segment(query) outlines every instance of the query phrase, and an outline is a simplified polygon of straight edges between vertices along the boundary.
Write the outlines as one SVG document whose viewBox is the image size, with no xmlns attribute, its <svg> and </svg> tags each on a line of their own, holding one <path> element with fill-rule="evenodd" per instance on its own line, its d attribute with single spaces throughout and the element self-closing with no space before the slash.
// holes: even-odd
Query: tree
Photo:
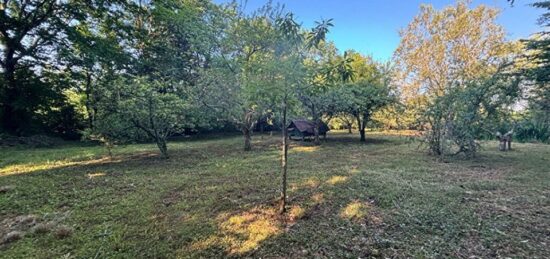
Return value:
<svg viewBox="0 0 550 259">
<path fill-rule="evenodd" d="M 502 79 L 502 73 L 509 75 L 508 71 L 501 71 L 515 54 L 514 45 L 505 41 L 503 28 L 496 23 L 497 10 L 481 5 L 473 9 L 468 9 L 467 2 L 461 1 L 454 6 L 449 6 L 438 12 L 428 5 L 422 5 L 420 12 L 406 28 L 400 32 L 402 38 L 395 55 L 396 63 L 399 69 L 398 81 L 405 100 L 421 96 L 425 97 L 426 103 L 422 121 L 427 124 L 426 140 L 431 153 L 442 156 L 452 149 L 451 145 L 458 145 L 458 151 L 470 154 L 476 153 L 475 142 L 477 131 L 473 126 L 481 123 L 480 109 L 489 109 L 479 100 L 480 96 L 489 97 L 484 95 L 488 90 L 498 86 L 503 91 L 507 89 L 516 89 L 511 81 Z M 506 98 L 501 98 L 498 104 L 509 104 Z M 518 95 L 510 93 L 512 97 Z"/>
<path fill-rule="evenodd" d="M 370 120 L 373 113 L 377 110 L 393 102 L 393 98 L 389 90 L 388 86 L 376 81 L 361 80 L 356 82 L 345 85 L 341 90 L 341 95 L 346 101 L 346 105 L 343 106 L 343 111 L 351 115 L 355 118 L 359 130 L 361 143 L 366 141 L 365 129 L 367 124 Z"/>
<path fill-rule="evenodd" d="M 340 82 L 340 86 L 336 88 L 330 93 L 329 102 L 329 109 L 335 114 L 346 114 L 353 117 L 359 129 L 360 137 L 360 141 L 366 141 L 365 134 L 365 129 L 367 124 L 370 120 L 373 113 L 379 109 L 393 102 L 394 98 L 391 93 L 389 86 L 389 81 L 390 73 L 381 66 L 372 61 L 369 57 L 365 57 L 358 53 L 351 51 L 345 53 L 342 59 L 336 67 L 338 72 L 333 74 L 338 78 L 333 80 Z"/>
<path fill-rule="evenodd" d="M 52 63 L 56 59 L 49 54 L 63 42 L 62 35 L 68 25 L 70 20 L 76 17 L 78 6 L 68 2 L 52 0 L 36 1 L 4 0 L 0 9 L 0 64 L 3 76 L 3 83 L 0 87 L 1 123 L 3 129 L 7 132 L 14 134 L 21 134 L 25 127 L 29 126 L 33 111 L 29 111 L 26 106 L 25 92 L 36 88 L 25 87 L 25 77 L 21 77 L 18 71 L 24 70 L 29 71 L 36 67 L 43 67 L 47 63 Z"/>
<path fill-rule="evenodd" d="M 550 81 L 550 32 L 544 30 L 532 36 L 529 40 L 524 41 L 526 46 L 526 55 L 518 63 L 522 63 L 524 69 L 522 71 L 530 88 L 528 102 L 529 106 L 529 110 L 519 133 L 523 135 L 538 139 L 542 141 L 550 141 L 550 89 L 549 85 Z M 537 22 L 546 29 L 550 24 L 550 1 L 539 1 L 532 4 L 535 7 L 545 10 Z"/>
<path fill-rule="evenodd" d="M 111 138 L 110 142 L 123 140 L 130 136 L 134 140 L 149 139 L 156 143 L 163 157 L 168 158 L 167 142 L 169 137 L 176 133 L 182 133 L 184 129 L 204 125 L 209 116 L 205 117 L 200 100 L 207 100 L 199 84 L 200 73 L 211 65 L 212 42 L 216 38 L 215 33 L 218 11 L 211 3 L 198 1 L 162 1 L 145 3 L 129 10 L 136 16 L 128 18 L 130 22 L 125 37 L 129 38 L 120 42 L 121 46 L 130 54 L 129 64 L 105 77 L 107 79 L 112 76 L 109 84 L 96 84 L 97 99 L 95 100 L 97 109 L 95 123 L 90 135 Z M 138 134 L 125 135 L 120 132 L 130 129 Z M 96 64 L 87 68 L 95 68 L 100 59 L 96 58 L 90 62 Z M 102 73 L 110 69 L 98 67 Z M 118 123 L 107 123 L 116 119 Z"/>
<path fill-rule="evenodd" d="M 224 82 L 227 94 L 223 105 L 219 103 L 208 105 L 212 107 L 216 107 L 233 123 L 242 131 L 244 140 L 244 151 L 252 150 L 251 139 L 253 129 L 260 116 L 272 106 L 271 98 L 272 86 L 266 84 L 267 71 L 263 68 L 265 63 L 269 61 L 272 56 L 272 52 L 276 44 L 275 22 L 282 11 L 281 6 L 273 6 L 269 3 L 249 15 L 244 14 L 238 5 L 232 3 L 225 9 L 225 20 L 228 25 L 224 33 L 225 38 L 220 39 L 221 50 L 218 65 L 225 74 L 223 78 L 217 77 Z"/>
<path fill-rule="evenodd" d="M 306 73 L 304 64 L 307 53 L 313 47 L 317 48 L 320 42 L 323 42 L 329 26 L 333 26 L 328 22 L 322 22 L 314 29 L 304 35 L 301 30 L 292 13 L 288 13 L 276 20 L 276 27 L 278 35 L 278 43 L 274 49 L 272 62 L 269 62 L 270 70 L 271 78 L 278 82 L 277 95 L 281 101 L 282 151 L 281 161 L 282 183 L 279 212 L 283 214 L 286 210 L 287 169 L 288 151 L 288 143 L 287 118 L 289 106 L 296 98 L 298 87 L 305 82 Z M 326 29 L 320 27 L 326 26 Z"/>
<path fill-rule="evenodd" d="M 505 41 L 503 28 L 496 23 L 498 10 L 481 5 L 473 9 L 469 9 L 466 1 L 460 1 L 454 6 L 450 6 L 438 11 L 429 5 L 422 5 L 419 13 L 407 27 L 400 32 L 401 41 L 395 53 L 395 61 L 400 73 L 397 78 L 402 86 L 402 91 L 406 98 L 420 94 L 432 97 L 444 95 L 452 86 L 460 86 L 459 82 L 493 74 L 510 52 L 510 45 Z"/>
<path fill-rule="evenodd" d="M 332 62 L 332 58 L 336 57 L 336 49 L 332 43 L 322 41 L 309 35 L 308 39 L 316 41 L 315 45 L 310 45 L 313 43 L 308 43 L 308 50 L 305 62 L 305 67 L 308 74 L 304 84 L 297 88 L 297 97 L 308 112 L 314 123 L 314 145 L 320 145 L 319 133 L 319 129 L 323 115 L 327 113 L 328 101 L 327 91 L 334 86 L 332 79 L 327 73 L 333 70 Z M 327 28 L 333 26 L 330 20 L 317 23 L 317 26 L 311 30 L 310 35 L 316 32 L 326 33 L 325 29 L 319 28 L 322 26 L 327 26 Z"/>
<path fill-rule="evenodd" d="M 496 123 L 504 115 L 509 112 L 509 107 L 517 101 L 519 96 L 519 80 L 506 72 L 506 67 L 502 67 L 500 71 L 489 77 L 484 77 L 464 82 L 461 87 L 454 87 L 445 95 L 437 97 L 427 111 L 426 118 L 431 126 L 430 133 L 426 135 L 428 146 L 431 153 L 440 156 L 463 153 L 469 157 L 474 157 L 478 149 L 477 139 L 486 131 L 497 132 Z"/>
<path fill-rule="evenodd" d="M 120 82 L 115 90 L 120 93 L 118 112 L 122 115 L 119 119 L 126 118 L 134 127 L 143 131 L 149 139 L 153 140 L 157 145 L 163 157 L 168 159 L 167 140 L 173 133 L 182 132 L 185 127 L 194 127 L 192 115 L 191 117 L 193 106 L 187 102 L 182 84 L 169 79 L 165 80 L 161 80 L 146 78 L 137 78 L 132 80 Z"/>
</svg>

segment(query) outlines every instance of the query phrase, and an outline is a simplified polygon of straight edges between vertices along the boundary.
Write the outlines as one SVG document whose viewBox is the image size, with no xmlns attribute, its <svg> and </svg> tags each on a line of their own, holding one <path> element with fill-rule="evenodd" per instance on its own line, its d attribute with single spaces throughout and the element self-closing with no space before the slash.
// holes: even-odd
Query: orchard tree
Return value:
<svg viewBox="0 0 550 259">
<path fill-rule="evenodd" d="M 525 131 L 531 131 L 535 134 L 529 134 L 533 137 L 546 142 L 550 141 L 550 50 L 550 33 L 547 29 L 550 24 L 550 1 L 538 1 L 532 4 L 535 7 L 545 11 L 539 19 L 538 23 L 546 29 L 532 36 L 531 39 L 526 41 L 527 54 L 526 58 L 528 62 L 528 66 L 523 71 L 530 83 L 529 100 L 529 113 L 530 121 L 526 123 L 533 126 L 527 126 Z"/>
<path fill-rule="evenodd" d="M 367 124 L 371 119 L 372 114 L 379 109 L 388 105 L 394 101 L 394 97 L 392 95 L 388 86 L 377 80 L 362 80 L 345 85 L 339 92 L 344 99 L 344 103 L 341 108 L 344 112 L 354 117 L 358 126 L 361 142 L 365 142 L 366 138 L 365 131 Z"/>
<path fill-rule="evenodd" d="M 245 151 L 252 150 L 251 137 L 255 125 L 258 120 L 272 105 L 271 99 L 272 85 L 266 84 L 267 71 L 263 68 L 265 63 L 270 62 L 276 42 L 275 21 L 282 10 L 280 6 L 274 6 L 267 4 L 249 15 L 245 14 L 239 5 L 232 3 L 224 7 L 223 18 L 224 24 L 223 32 L 218 34 L 223 36 L 218 39 L 219 55 L 212 58 L 214 71 L 206 73 L 206 84 L 222 90 L 224 96 L 207 105 L 222 116 L 238 127 L 243 134 Z"/>
<path fill-rule="evenodd" d="M 3 82 L 0 86 L 0 112 L 2 129 L 9 133 L 20 134 L 28 127 L 34 110 L 27 107 L 31 104 L 24 96 L 33 96 L 39 100 L 46 98 L 48 94 L 40 95 L 45 93 L 30 85 L 23 74 L 38 68 L 44 69 L 46 65 L 51 66 L 55 64 L 55 50 L 62 46 L 65 42 L 63 34 L 70 25 L 69 20 L 78 18 L 78 4 L 71 1 L 41 0 L 24 1 L 20 0 L 9 0 L 1 2 L 0 15 L 0 66 L 2 70 Z M 37 73 L 31 77 L 41 78 Z"/>
<path fill-rule="evenodd" d="M 345 53 L 342 60 L 337 67 L 339 72 L 335 74 L 340 77 L 339 81 L 341 85 L 332 94 L 331 101 L 334 112 L 341 114 L 346 114 L 353 117 L 358 127 L 360 135 L 360 141 L 366 141 L 365 134 L 366 125 L 371 119 L 372 114 L 376 111 L 388 105 L 394 101 L 393 93 L 390 91 L 389 80 L 391 75 L 389 70 L 373 61 L 370 57 L 366 57 L 356 52 L 351 51 Z"/>
<path fill-rule="evenodd" d="M 281 190 L 279 212 L 283 214 L 286 210 L 286 203 L 288 147 L 288 142 L 287 119 L 289 107 L 291 104 L 296 102 L 298 92 L 297 90 L 301 85 L 305 83 L 306 71 L 304 63 L 308 52 L 311 48 L 317 48 L 321 42 L 324 42 L 324 37 L 328 31 L 328 27 L 333 25 L 329 22 L 320 22 L 317 27 L 304 34 L 301 29 L 301 26 L 296 22 L 292 13 L 288 13 L 276 20 L 276 29 L 278 37 L 278 43 L 274 49 L 272 62 L 268 63 L 271 68 L 267 70 L 277 84 L 276 93 L 281 102 L 280 112 L 281 110 L 282 144 L 281 169 L 282 173 L 282 186 Z"/>
<path fill-rule="evenodd" d="M 441 12 L 436 10 L 430 5 L 422 5 L 419 13 L 407 27 L 400 31 L 401 41 L 395 53 L 395 61 L 401 73 L 397 78 L 402 86 L 402 92 L 407 97 L 422 94 L 432 97 L 444 95 L 452 87 L 459 87 L 463 81 L 493 74 L 510 52 L 510 44 L 506 42 L 503 28 L 495 22 L 499 11 L 481 4 L 473 9 L 468 8 L 467 1 L 460 1 L 454 6 L 445 7 Z"/>
<path fill-rule="evenodd" d="M 193 114 L 194 106 L 186 99 L 184 86 L 179 82 L 175 82 L 169 79 L 163 80 L 142 77 L 119 82 L 114 90 L 120 93 L 118 112 L 121 114 L 120 119 L 124 118 L 128 120 L 131 125 L 145 133 L 147 137 L 155 142 L 164 158 L 168 158 L 167 140 L 172 134 L 182 132 L 185 127 L 191 127 L 195 126 Z"/>
<path fill-rule="evenodd" d="M 495 82 L 486 78 L 502 78 L 498 73 L 510 72 L 502 69 L 510 58 L 514 56 L 514 45 L 505 41 L 503 28 L 496 23 L 498 10 L 481 5 L 470 9 L 465 1 L 459 1 L 456 5 L 447 7 L 440 11 L 435 10 L 432 6 L 422 5 L 420 12 L 406 28 L 400 32 L 401 42 L 395 54 L 395 60 L 399 70 L 397 78 L 397 83 L 402 86 L 401 91 L 405 100 L 421 96 L 425 96 L 427 111 L 423 116 L 423 120 L 427 125 L 428 131 L 426 137 L 431 152 L 438 155 L 444 155 L 453 139 L 463 139 L 467 135 L 468 141 L 453 142 L 463 145 L 457 149 L 462 150 L 475 151 L 472 131 L 462 127 L 453 127 L 449 126 L 459 124 L 460 116 L 456 116 L 457 109 L 447 109 L 456 105 L 473 109 L 466 111 L 459 109 L 465 113 L 476 114 L 478 109 L 483 109 L 476 105 L 468 105 L 467 97 L 475 98 L 469 93 L 470 85 L 485 85 L 480 81 Z M 474 125 L 473 121 L 462 126 Z M 505 88 L 507 84 L 498 84 Z M 434 111 L 434 107 L 441 110 Z"/>
<path fill-rule="evenodd" d="M 130 17 L 126 35 L 127 39 L 119 43 L 132 55 L 129 64 L 122 69 L 111 72 L 114 79 L 111 83 L 95 85 L 98 95 L 96 102 L 98 109 L 94 126 L 89 135 L 113 139 L 129 137 L 121 133 L 129 127 L 138 134 L 130 134 L 137 140 L 146 138 L 156 143 L 163 157 L 168 158 L 167 138 L 176 133 L 182 133 L 185 128 L 192 128 L 198 125 L 204 125 L 206 117 L 198 100 L 205 100 L 198 85 L 200 73 L 211 65 L 211 43 L 216 38 L 214 30 L 219 27 L 212 24 L 218 21 L 218 10 L 209 2 L 198 2 L 163 1 L 142 3 L 133 10 L 135 17 Z M 111 120 L 117 120 L 118 123 L 107 123 Z"/>
</svg>

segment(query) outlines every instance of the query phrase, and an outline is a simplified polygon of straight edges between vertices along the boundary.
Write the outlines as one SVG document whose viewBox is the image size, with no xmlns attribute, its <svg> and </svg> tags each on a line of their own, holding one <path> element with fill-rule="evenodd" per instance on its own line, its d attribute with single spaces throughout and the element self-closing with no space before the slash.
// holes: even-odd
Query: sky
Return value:
<svg viewBox="0 0 550 259">
<path fill-rule="evenodd" d="M 420 1 L 414 0 L 274 0 L 274 3 L 280 3 L 285 5 L 285 9 L 294 13 L 298 21 L 302 23 L 305 28 L 314 27 L 315 21 L 332 18 L 334 26 L 328 35 L 328 39 L 332 40 L 340 51 L 344 51 L 348 49 L 354 49 L 364 54 L 373 56 L 376 60 L 385 61 L 390 59 L 400 40 L 398 33 L 400 29 L 405 28 L 408 24 L 419 11 L 420 4 L 431 4 L 437 9 L 441 9 L 446 6 L 455 4 L 455 0 Z M 504 27 L 508 39 L 513 40 L 528 37 L 532 34 L 542 30 L 536 22 L 542 11 L 528 5 L 532 0 L 516 0 L 513 7 L 505 0 L 472 0 L 470 6 L 472 8 L 481 4 L 494 7 L 502 10 L 496 22 Z M 236 0 L 246 4 L 246 11 L 254 10 L 265 4 L 269 0 Z M 217 3 L 227 2 L 227 0 L 213 0 Z"/>
</svg>

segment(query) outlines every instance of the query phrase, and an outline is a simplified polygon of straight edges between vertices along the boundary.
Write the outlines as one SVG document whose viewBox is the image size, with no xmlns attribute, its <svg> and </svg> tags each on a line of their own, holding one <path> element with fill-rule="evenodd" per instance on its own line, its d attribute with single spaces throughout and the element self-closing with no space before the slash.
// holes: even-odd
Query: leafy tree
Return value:
<svg viewBox="0 0 550 259">
<path fill-rule="evenodd" d="M 216 63 L 218 68 L 216 74 L 217 85 L 225 91 L 222 103 L 218 99 L 215 104 L 208 105 L 215 108 L 239 128 L 243 134 L 244 140 L 244 151 L 252 150 L 251 137 L 254 126 L 260 117 L 267 111 L 273 108 L 272 85 L 267 84 L 269 75 L 264 65 L 269 62 L 273 55 L 273 51 L 277 43 L 276 39 L 275 22 L 282 11 L 282 6 L 274 6 L 269 3 L 249 15 L 245 14 L 236 3 L 232 3 L 225 8 L 224 19 L 227 27 L 224 32 L 225 37 L 219 39 L 220 53 Z M 221 71 L 225 76 L 218 76 Z"/>
<path fill-rule="evenodd" d="M 415 96 L 419 94 L 432 97 L 444 95 L 451 87 L 460 86 L 459 82 L 493 74 L 510 53 L 510 44 L 505 41 L 503 28 L 496 23 L 497 10 L 486 6 L 480 5 L 473 9 L 469 9 L 466 1 L 460 1 L 454 6 L 450 6 L 438 11 L 429 5 L 422 5 L 419 13 L 407 27 L 400 32 L 401 41 L 395 53 L 395 60 L 400 72 L 397 78 L 398 82 L 405 97 Z"/>
<path fill-rule="evenodd" d="M 29 111 L 24 95 L 35 95 L 39 92 L 30 93 L 34 88 L 26 87 L 25 77 L 21 77 L 21 70 L 30 71 L 36 67 L 43 67 L 47 64 L 52 64 L 55 58 L 50 55 L 63 41 L 62 34 L 68 26 L 68 20 L 76 18 L 76 5 L 66 1 L 47 0 L 39 1 L 6 0 L 1 3 L 0 14 L 0 64 L 3 76 L 3 83 L 0 87 L 0 97 L 2 128 L 6 131 L 13 134 L 21 134 L 29 125 L 33 110 Z M 40 100 L 43 96 L 35 96 Z"/>
<path fill-rule="evenodd" d="M 204 100 L 203 91 L 198 85 L 200 73 L 211 65 L 211 39 L 215 39 L 213 23 L 217 21 L 217 10 L 210 2 L 194 1 L 163 1 L 144 3 L 130 10 L 136 16 L 132 18 L 125 18 L 132 22 L 127 30 L 128 40 L 122 41 L 120 47 L 108 48 L 118 53 L 118 48 L 123 47 L 130 55 L 129 64 L 104 75 L 98 74 L 111 82 L 106 84 L 100 83 L 95 85 L 98 95 L 96 101 L 97 110 L 94 127 L 89 135 L 101 138 L 111 143 L 129 138 L 140 139 L 144 137 L 156 143 L 163 157 L 168 158 L 167 140 L 171 135 L 182 132 L 186 128 L 191 128 L 204 124 L 206 117 L 201 110 L 200 100 Z M 103 63 L 112 64 L 121 64 L 116 59 Z M 122 134 L 129 129 L 140 134 Z M 90 61 L 96 64 L 90 67 L 95 68 L 100 59 Z M 98 37 L 110 43 L 110 38 Z M 104 67 L 99 71 L 110 71 Z M 117 123 L 107 123 L 115 119 Z"/>
<path fill-rule="evenodd" d="M 353 116 L 357 123 L 360 135 L 360 141 L 365 142 L 366 140 L 365 131 L 367 123 L 371 120 L 372 114 L 377 110 L 393 102 L 393 98 L 387 85 L 385 85 L 380 82 L 374 81 L 363 80 L 345 85 L 340 91 L 341 96 L 345 99 L 346 104 L 341 107 L 344 112 Z"/>
<path fill-rule="evenodd" d="M 525 41 L 527 53 L 524 57 L 527 60 L 520 60 L 528 62 L 522 64 L 524 69 L 522 71 L 530 88 L 528 100 L 529 108 L 518 132 L 523 138 L 534 138 L 543 141 L 549 141 L 550 131 L 550 89 L 549 85 L 550 81 L 550 34 L 546 29 L 531 37 L 531 39 Z M 545 28 L 550 25 L 550 1 L 539 1 L 532 4 L 534 7 L 546 10 L 539 19 L 539 24 Z"/>
<path fill-rule="evenodd" d="M 445 95 L 435 98 L 434 102 L 427 110 L 426 118 L 431 126 L 430 133 L 426 135 L 428 146 L 433 154 L 440 156 L 463 153 L 470 157 L 474 157 L 479 145 L 476 141 L 485 131 L 496 132 L 498 123 L 503 114 L 509 113 L 509 107 L 519 98 L 519 81 L 504 72 L 499 72 L 488 78 L 481 78 L 465 82 L 462 87 L 454 87 Z"/>
<path fill-rule="evenodd" d="M 149 139 L 154 140 L 160 150 L 163 157 L 168 158 L 167 139 L 174 133 L 180 132 L 186 127 L 190 127 L 194 126 L 191 115 L 193 107 L 186 101 L 181 84 L 170 80 L 153 80 L 146 78 L 137 78 L 127 82 L 120 82 L 116 88 L 121 94 L 119 101 L 119 111 L 121 118 L 125 118 L 135 127 L 143 131 Z"/>
<path fill-rule="evenodd" d="M 317 48 L 320 42 L 324 42 L 324 37 L 328 31 L 328 27 L 331 26 L 330 22 L 324 22 L 318 23 L 318 26 L 304 35 L 301 30 L 301 26 L 296 22 L 292 13 L 288 13 L 276 20 L 276 27 L 278 35 L 278 43 L 275 47 L 272 62 L 268 63 L 270 67 L 268 70 L 274 82 L 278 82 L 276 90 L 276 95 L 281 101 L 281 105 L 282 147 L 281 169 L 282 173 L 282 185 L 279 211 L 283 214 L 286 210 L 287 167 L 288 153 L 288 143 L 287 118 L 289 107 L 296 99 L 298 91 L 297 90 L 305 81 L 306 74 L 304 62 L 308 51 L 313 47 Z M 328 26 L 325 28 L 320 28 L 324 26 Z"/>
<path fill-rule="evenodd" d="M 371 119 L 372 114 L 379 109 L 393 102 L 394 98 L 390 92 L 389 83 L 389 72 L 385 71 L 378 65 L 369 58 L 363 56 L 355 52 L 351 51 L 345 53 L 343 57 L 336 67 L 339 72 L 334 74 L 337 76 L 336 82 L 339 81 L 341 85 L 329 93 L 330 97 L 328 99 L 330 104 L 328 110 L 335 115 L 347 115 L 353 117 L 359 129 L 360 137 L 360 141 L 366 141 L 365 134 L 365 129 L 367 124 Z M 352 80 L 356 80 L 347 83 L 343 80 Z"/>
<path fill-rule="evenodd" d="M 475 90 L 477 86 L 481 89 L 491 89 L 498 86 L 501 90 L 518 88 L 510 87 L 511 83 L 502 83 L 498 80 L 489 80 L 489 78 L 502 78 L 501 70 L 515 54 L 514 44 L 505 41 L 503 28 L 496 23 L 497 10 L 481 5 L 473 9 L 469 9 L 466 2 L 460 1 L 454 6 L 447 7 L 438 12 L 428 5 L 422 6 L 420 12 L 401 34 L 402 39 L 395 56 L 399 71 L 398 82 L 405 99 L 421 96 L 425 97 L 427 110 L 423 115 L 423 122 L 427 123 L 426 139 L 432 154 L 445 155 L 451 142 L 458 145 L 458 151 L 473 155 L 476 150 L 474 142 L 476 131 L 474 127 L 481 119 L 479 110 L 489 108 L 482 105 L 482 101 L 475 101 L 482 96 L 492 99 L 482 94 L 491 91 L 485 90 Z M 503 97 L 499 104 L 509 103 Z"/>
</svg>

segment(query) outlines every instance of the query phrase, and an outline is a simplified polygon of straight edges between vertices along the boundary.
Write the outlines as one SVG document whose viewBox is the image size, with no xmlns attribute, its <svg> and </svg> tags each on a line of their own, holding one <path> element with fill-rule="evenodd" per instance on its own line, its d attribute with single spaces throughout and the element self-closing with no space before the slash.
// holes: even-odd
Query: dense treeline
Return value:
<svg viewBox="0 0 550 259">
<path fill-rule="evenodd" d="M 431 153 L 441 155 L 451 153 L 475 154 L 478 139 L 485 137 L 493 138 L 495 133 L 513 130 L 519 139 L 548 141 L 550 134 L 548 75 L 548 35 L 545 31 L 521 42 L 507 42 L 503 29 L 496 22 L 497 10 L 482 5 L 470 10 L 465 1 L 439 11 L 424 5 L 419 14 L 401 33 L 402 40 L 391 63 L 382 64 L 352 50 L 341 52 L 325 37 L 334 23 L 331 19 L 319 21 L 314 28 L 303 28 L 282 5 L 268 4 L 253 12 L 245 12 L 237 2 L 219 5 L 205 0 L 130 1 L 124 0 L 57 1 L 53 0 L 3 0 L 0 12 L 1 59 L 0 120 L 2 133 L 17 136 L 45 134 L 71 139 L 85 138 L 100 141 L 109 148 L 118 142 L 148 140 L 154 141 L 163 155 L 168 157 L 167 140 L 170 136 L 195 131 L 234 129 L 243 132 L 244 150 L 250 150 L 253 130 L 268 127 L 284 130 L 287 118 L 307 117 L 316 124 L 314 143 L 319 144 L 318 129 L 321 121 L 358 129 L 361 141 L 365 141 L 365 128 L 370 127 L 423 130 Z M 548 10 L 548 1 L 533 4 Z M 541 25 L 548 25 L 547 15 L 540 19 Z"/>
</svg>

